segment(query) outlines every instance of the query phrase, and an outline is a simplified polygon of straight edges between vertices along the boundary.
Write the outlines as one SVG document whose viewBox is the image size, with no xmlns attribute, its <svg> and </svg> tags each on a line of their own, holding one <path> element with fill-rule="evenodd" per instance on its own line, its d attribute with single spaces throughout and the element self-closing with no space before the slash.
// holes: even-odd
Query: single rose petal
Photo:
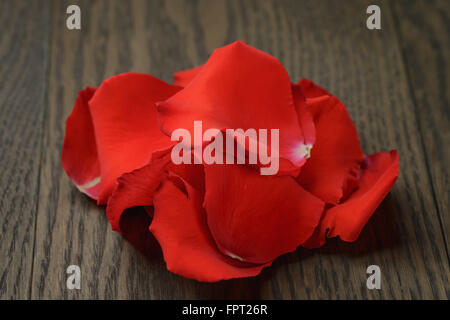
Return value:
<svg viewBox="0 0 450 320">
<path fill-rule="evenodd" d="M 371 155 L 365 157 L 361 167 L 361 173 L 359 186 L 357 190 L 352 193 L 346 201 L 325 211 L 320 223 L 313 235 L 304 246 L 311 248 L 321 247 L 326 241 L 326 237 L 330 238 L 338 236 L 345 241 L 355 241 L 358 237 L 361 231 L 373 213 L 392 188 L 398 176 L 399 170 L 398 162 L 399 158 L 396 149 L 388 152 L 382 152 Z"/>
<path fill-rule="evenodd" d="M 173 75 L 174 81 L 174 85 L 182 87 L 185 87 L 195 78 L 202 68 L 202 66 L 198 66 L 191 69 L 184 70 L 176 72 Z"/>
<path fill-rule="evenodd" d="M 158 247 L 156 240 L 149 230 L 149 226 L 153 216 L 153 207 L 133 207 L 124 214 L 120 221 L 120 233 L 130 244 L 146 257 L 150 258 L 154 258 L 157 253 Z"/>
<path fill-rule="evenodd" d="M 302 149 L 304 145 L 304 138 L 298 123 L 293 100 L 291 86 L 288 74 L 278 60 L 265 53 L 240 42 L 236 42 L 220 49 L 215 50 L 200 72 L 185 89 L 165 101 L 158 103 L 158 111 L 160 119 L 161 128 L 169 137 L 173 131 L 179 128 L 190 130 L 192 138 L 194 121 L 202 120 L 203 131 L 212 128 L 221 130 L 228 129 L 267 129 L 270 136 L 270 129 L 279 129 L 279 157 L 285 161 L 280 161 L 280 172 L 290 173 L 297 170 L 305 161 L 304 154 L 297 151 Z"/>
<path fill-rule="evenodd" d="M 167 167 L 167 171 L 171 174 L 174 174 L 180 177 L 198 191 L 203 197 L 205 190 L 205 178 L 203 165 L 197 164 L 193 164 L 187 165 L 183 164 L 177 165 L 171 162 Z"/>
<path fill-rule="evenodd" d="M 318 98 L 316 97 L 327 96 L 331 96 L 331 94 L 326 90 L 322 88 L 310 80 L 304 78 L 300 80 L 296 86 L 300 87 L 303 94 L 307 99 Z"/>
<path fill-rule="evenodd" d="M 153 152 L 166 149 L 173 145 L 172 141 L 159 130 L 155 102 L 166 99 L 178 92 L 181 88 L 170 85 L 150 75 L 133 73 L 126 73 L 113 77 L 103 82 L 89 103 L 91 113 L 94 126 L 98 154 L 101 170 L 101 190 L 98 201 L 101 204 L 105 203 L 115 187 L 117 178 L 124 173 L 141 167 L 147 164 Z"/>
<path fill-rule="evenodd" d="M 309 238 L 318 224 L 324 207 L 324 203 L 304 189 L 290 176 L 261 176 L 258 171 L 242 165 L 205 165 L 206 187 L 204 206 L 206 210 L 208 224 L 216 243 L 223 253 L 239 260 L 255 263 L 264 263 L 273 260 L 281 255 L 294 250 L 301 244 Z"/>
<path fill-rule="evenodd" d="M 240 262 L 224 255 L 218 250 L 209 232 L 204 211 L 202 207 L 202 196 L 197 190 L 184 181 L 187 194 L 178 188 L 173 179 L 166 179 L 154 197 L 154 217 L 149 229 L 161 245 L 168 270 L 176 274 L 201 281 L 213 282 L 233 278 L 249 277 L 258 275 L 262 269 L 271 264 L 253 265 Z"/>
<path fill-rule="evenodd" d="M 306 100 L 307 106 L 313 116 L 316 130 L 316 138 L 315 143 L 311 150 L 311 156 L 303 167 L 297 179 L 297 181 L 309 191 L 323 200 L 327 203 L 336 204 L 341 200 L 344 194 L 343 189 L 350 191 L 354 190 L 349 186 L 356 187 L 357 175 L 363 155 L 357 131 L 343 103 L 339 101 L 336 97 L 324 95 L 320 97 Z"/>
<path fill-rule="evenodd" d="M 100 166 L 98 158 L 94 130 L 88 104 L 97 89 L 88 86 L 87 88 L 79 92 L 76 102 L 71 114 L 66 121 L 65 137 L 63 145 L 61 158 L 63 167 L 69 177 L 79 189 L 93 199 L 98 199 L 98 194 L 100 190 Z"/>
<path fill-rule="evenodd" d="M 296 111 L 300 128 L 301 128 L 304 138 L 306 153 L 307 158 L 310 157 L 310 151 L 314 144 L 316 135 L 314 122 L 313 117 L 311 113 L 308 108 L 306 98 L 303 93 L 301 89 L 298 85 L 293 85 L 292 89 Z"/>
<path fill-rule="evenodd" d="M 195 188 L 200 194 L 204 195 L 204 175 L 203 166 L 194 164 L 188 165 L 183 164 L 177 165 L 171 163 L 170 152 L 160 153 L 153 154 L 150 163 L 129 173 L 126 173 L 117 179 L 117 185 L 109 199 L 106 211 L 106 214 L 114 231 L 122 232 L 121 223 L 125 210 L 135 207 L 148 207 L 153 205 L 153 194 L 167 176 L 176 175 L 180 177 Z M 153 213 L 153 208 L 149 212 Z"/>
<path fill-rule="evenodd" d="M 154 193 L 159 186 L 161 182 L 167 175 L 166 168 L 170 161 L 170 158 L 164 157 L 153 161 L 149 164 L 143 167 L 122 175 L 117 181 L 117 186 L 108 201 L 106 212 L 107 217 L 111 223 L 112 229 L 121 232 L 120 223 L 123 214 L 125 210 L 133 207 L 153 205 L 153 197 Z"/>
</svg>

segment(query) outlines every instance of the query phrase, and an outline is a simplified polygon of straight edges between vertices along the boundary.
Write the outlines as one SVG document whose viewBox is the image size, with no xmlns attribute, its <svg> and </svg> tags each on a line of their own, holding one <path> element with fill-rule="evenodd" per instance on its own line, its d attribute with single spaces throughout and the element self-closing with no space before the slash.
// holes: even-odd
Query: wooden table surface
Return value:
<svg viewBox="0 0 450 320">
<path fill-rule="evenodd" d="M 450 1 L 309 1 L 293 0 L 189 1 L 185 0 L 113 1 L 23 1 L 1 0 L 0 9 L 0 299 L 174 299 L 274 298 L 279 299 L 446 299 L 450 298 L 449 237 L 449 151 Z M 70 114 L 78 91 L 87 85 L 98 86 L 104 78 L 126 71 L 150 73 L 169 82 L 173 72 L 203 63 L 214 49 L 234 41 L 242 40 L 277 57 L 287 69 L 293 82 L 304 76 L 328 89 L 346 104 L 359 132 L 365 153 L 398 149 L 400 156 L 400 176 L 392 191 L 375 213 L 355 244 L 332 240 L 319 250 L 301 249 L 281 257 L 258 277 L 207 284 L 185 279 L 167 271 L 156 240 L 146 254 L 142 254 L 111 229 L 103 208 L 98 207 L 72 185 L 61 167 L 60 156 L 66 117 Z M 78 3 L 81 9 L 82 29 L 69 31 L 66 27 L 66 7 Z M 369 3 L 381 6 L 382 30 L 368 30 L 365 25 Z M 373 264 L 381 266 L 382 290 L 369 290 L 366 286 L 366 268 Z M 67 290 L 66 285 L 66 269 L 71 263 L 81 267 L 81 290 Z"/>
</svg>

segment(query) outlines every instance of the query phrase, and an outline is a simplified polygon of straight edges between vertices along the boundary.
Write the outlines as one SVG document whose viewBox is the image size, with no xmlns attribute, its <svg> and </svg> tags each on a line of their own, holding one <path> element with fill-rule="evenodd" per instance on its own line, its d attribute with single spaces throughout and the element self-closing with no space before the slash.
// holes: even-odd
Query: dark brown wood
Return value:
<svg viewBox="0 0 450 320">
<path fill-rule="evenodd" d="M 295 79 L 300 76 L 307 77 L 328 88 L 346 104 L 360 134 L 363 148 L 368 153 L 395 148 L 400 152 L 400 176 L 392 192 L 368 224 L 356 243 L 348 244 L 333 240 L 323 249 L 313 252 L 299 249 L 297 258 L 293 255 L 280 259 L 280 275 L 267 282 L 278 297 L 345 298 L 445 298 L 449 289 L 449 268 L 442 233 L 426 168 L 423 147 L 417 124 L 417 119 L 399 46 L 396 29 L 388 2 L 381 2 L 382 20 L 382 30 L 369 31 L 365 27 L 365 16 L 361 15 L 370 3 L 362 1 L 348 2 L 325 2 L 321 1 L 282 7 L 280 11 L 294 21 L 290 29 L 295 34 L 286 46 L 284 56 L 279 56 Z M 379 265 L 384 275 L 384 288 L 379 291 L 366 290 L 364 269 L 371 264 Z M 291 58 L 292 64 L 283 61 L 291 54 L 299 59 Z M 281 34 L 286 34 L 278 28 L 274 28 Z M 285 261 L 295 261 L 288 265 Z"/>
<path fill-rule="evenodd" d="M 0 154 L 0 299 L 23 298 L 29 297 L 33 257 L 36 211 L 39 192 L 39 169 L 40 165 L 46 91 L 46 78 L 49 52 L 48 45 L 50 8 L 49 3 L 1 1 L 0 8 Z"/>
<path fill-rule="evenodd" d="M 382 14 L 382 30 L 366 29 L 366 8 L 372 1 L 352 1 L 248 0 L 190 1 L 176 0 L 128 1 L 108 0 L 82 1 L 54 0 L 50 15 L 32 16 L 35 25 L 51 20 L 50 59 L 48 77 L 44 78 L 45 67 L 28 67 L 23 57 L 37 54 L 21 47 L 7 57 L 11 63 L 0 63 L 0 96 L 2 145 L 12 146 L 11 153 L 0 155 L 0 168 L 12 182 L 0 184 L 2 198 L 0 220 L 2 230 L 0 246 L 0 297 L 47 299 L 56 298 L 79 299 L 166 299 L 265 298 L 288 299 L 418 299 L 447 299 L 450 295 L 448 250 L 448 172 L 446 168 L 448 136 L 448 95 L 446 91 L 448 68 L 448 4 L 444 1 L 431 4 L 432 9 L 425 14 L 428 1 L 404 8 L 408 4 L 379 1 Z M 230 43 L 235 40 L 242 40 L 277 57 L 287 69 L 293 82 L 304 76 L 328 89 L 345 103 L 359 131 L 365 153 L 398 149 L 400 156 L 400 176 L 391 193 L 376 212 L 355 243 L 346 243 L 334 238 L 323 248 L 316 250 L 299 249 L 295 252 L 281 257 L 258 277 L 207 284 L 185 279 L 167 271 L 157 242 L 149 236 L 147 250 L 141 253 L 110 228 L 103 208 L 99 208 L 72 185 L 61 168 L 60 157 L 66 118 L 70 113 L 78 91 L 89 85 L 95 86 L 108 77 L 126 71 L 146 72 L 170 82 L 172 72 L 203 63 L 214 48 Z M 65 27 L 66 9 L 69 4 L 79 4 L 82 12 L 82 29 L 70 31 Z M 379 265 L 382 273 L 382 290 L 368 290 L 366 286 L 366 268 L 373 264 Z M 73 263 L 81 267 L 81 290 L 66 290 L 66 268 Z M 18 59 L 22 69 L 41 80 L 15 87 L 3 81 L 9 75 L 23 81 L 19 69 L 12 69 Z M 2 116 L 5 109 L 17 104 L 17 110 L 42 100 L 48 94 L 48 106 L 41 104 L 27 114 Z M 15 48 L 10 36 L 14 31 L 0 34 L 0 47 Z M 17 17 L 0 12 L 0 26 L 15 21 Z M 42 37 L 32 42 L 34 51 L 48 41 Z M 26 10 L 11 1 L 8 5 L 13 12 Z M 130 220 L 143 218 L 138 210 L 127 215 Z M 41 123 L 45 111 L 45 124 L 43 133 L 36 122 Z M 41 49 L 40 61 L 45 61 L 45 50 Z M 39 152 L 43 146 L 39 177 Z M 425 42 L 415 40 L 426 36 Z"/>
<path fill-rule="evenodd" d="M 447 246 L 447 252 L 449 252 L 450 222 L 449 202 L 450 175 L 448 166 L 450 162 L 450 123 L 449 118 L 450 108 L 449 99 L 450 51 L 449 37 L 450 31 L 450 2 L 445 0 L 432 1 L 394 1 L 395 17 L 399 27 L 400 34 L 399 38 L 405 60 L 410 81 L 411 95 L 415 105 L 415 111 L 418 115 L 419 127 L 422 136 L 427 167 L 430 174 L 434 194 Z"/>
</svg>

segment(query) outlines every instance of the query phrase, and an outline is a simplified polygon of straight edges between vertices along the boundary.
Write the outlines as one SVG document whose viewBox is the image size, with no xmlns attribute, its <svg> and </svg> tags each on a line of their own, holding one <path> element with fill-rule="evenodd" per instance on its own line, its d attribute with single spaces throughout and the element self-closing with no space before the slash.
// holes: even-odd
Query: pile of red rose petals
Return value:
<svg viewBox="0 0 450 320">
<path fill-rule="evenodd" d="M 173 85 L 146 74 L 124 73 L 105 80 L 99 88 L 88 87 L 80 92 L 71 115 L 67 118 L 65 138 L 62 153 L 62 166 L 77 188 L 101 204 L 107 204 L 106 212 L 113 229 L 123 234 L 123 218 L 129 208 L 144 207 L 151 221 L 149 229 L 161 246 L 168 269 L 181 276 L 209 282 L 257 275 L 278 257 L 301 246 L 311 248 L 323 246 L 327 238 L 339 236 L 343 241 L 355 241 L 365 224 L 392 187 L 398 175 L 398 155 L 395 150 L 364 156 L 356 129 L 343 103 L 313 82 L 303 79 L 293 85 L 285 69 L 275 58 L 239 41 L 214 51 L 205 65 L 176 73 Z M 277 175 L 264 176 L 253 166 L 242 164 L 173 164 L 170 155 L 176 141 L 171 141 L 171 133 L 178 128 L 193 130 L 193 121 L 202 120 L 203 129 L 254 128 L 279 129 L 279 171 Z M 136 225 L 135 231 L 142 232 L 142 226 Z"/>
</svg>

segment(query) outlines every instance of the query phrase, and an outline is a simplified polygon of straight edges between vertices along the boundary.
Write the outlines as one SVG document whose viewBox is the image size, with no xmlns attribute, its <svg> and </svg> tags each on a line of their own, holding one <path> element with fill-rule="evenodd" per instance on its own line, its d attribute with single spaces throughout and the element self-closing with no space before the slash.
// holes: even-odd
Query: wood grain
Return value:
<svg viewBox="0 0 450 320">
<path fill-rule="evenodd" d="M 41 6 L 38 2 L 20 3 L 12 1 L 0 1 L 0 144 L 1 148 L 0 159 L 0 229 L 0 299 L 25 298 L 29 296 L 35 229 L 36 210 L 39 192 L 39 171 L 41 155 L 43 120 L 44 121 L 46 89 L 46 76 L 48 63 L 49 9 L 49 4 L 44 2 Z"/>
<path fill-rule="evenodd" d="M 50 62 L 48 76 L 48 100 L 42 144 L 38 144 L 30 123 L 20 138 L 21 129 L 10 131 L 8 124 L 17 125 L 12 115 L 1 120 L 0 131 L 9 133 L 3 139 L 13 139 L 16 150 L 22 150 L 22 143 L 38 150 L 42 147 L 42 159 L 39 177 L 39 161 L 30 154 L 22 155 L 23 169 L 33 178 L 23 187 L 30 189 L 40 181 L 38 193 L 28 190 L 34 197 L 26 209 L 11 201 L 22 198 L 17 192 L 6 195 L 1 207 L 0 223 L 10 234 L 0 244 L 0 252 L 9 258 L 25 260 L 14 265 L 25 265 L 30 277 L 21 276 L 32 286 L 17 291 L 14 286 L 18 267 L 0 262 L 0 275 L 7 274 L 7 285 L 1 287 L 5 297 L 27 297 L 27 289 L 33 299 L 196 299 L 236 298 L 293 299 L 429 299 L 450 297 L 450 271 L 444 231 L 448 223 L 448 175 L 444 169 L 448 156 L 445 152 L 448 97 L 444 66 L 445 35 L 441 30 L 448 30 L 448 9 L 444 2 L 435 4 L 430 14 L 418 15 L 424 4 L 416 4 L 404 14 L 401 4 L 392 5 L 381 0 L 382 30 L 369 30 L 365 27 L 366 9 L 371 1 L 333 1 L 183 0 L 122 1 L 108 0 L 82 1 L 51 1 Z M 98 86 L 104 78 L 126 71 L 146 72 L 170 82 L 172 72 L 203 63 L 214 48 L 230 43 L 235 40 L 242 40 L 277 57 L 287 69 L 293 82 L 304 76 L 329 89 L 346 104 L 360 134 L 365 153 L 398 149 L 400 154 L 400 176 L 393 190 L 377 211 L 355 243 L 345 243 L 335 239 L 319 250 L 299 249 L 295 252 L 281 257 L 258 277 L 207 284 L 181 278 L 167 271 L 157 242 L 149 235 L 146 239 L 149 247 L 141 252 L 111 230 L 103 208 L 99 208 L 72 185 L 61 168 L 60 157 L 66 118 L 70 113 L 78 91 L 89 85 Z M 6 246 L 10 246 L 13 232 L 3 221 L 3 206 L 11 206 L 25 231 L 13 233 L 23 244 L 25 255 L 10 256 Z M 79 4 L 82 12 L 82 30 L 69 31 L 65 26 L 66 9 L 69 4 Z M 66 268 L 72 264 L 80 265 L 82 274 L 82 290 L 66 290 Z M 366 268 L 374 263 L 382 270 L 382 290 L 366 289 Z M 126 216 L 141 222 L 144 230 L 148 222 L 139 210 L 134 210 Z M 22 262 L 31 260 L 30 239 L 23 241 L 24 234 L 35 237 L 33 267 Z M 38 101 L 47 89 L 27 84 L 36 95 L 32 101 Z M 42 119 L 45 106 L 33 109 L 35 119 Z M 431 75 L 425 68 L 430 51 L 433 55 Z M 0 79 L 5 79 L 7 65 L 1 63 Z M 415 38 L 423 35 L 430 38 L 423 46 Z M 414 22 L 419 15 L 424 21 L 424 30 Z M 0 26 L 11 17 L 0 12 Z M 423 103 L 437 113 L 419 111 Z M 2 108 L 5 89 L 0 87 Z M 0 41 L 9 36 L 1 33 Z M 412 35 L 405 34 L 413 27 Z"/>
<path fill-rule="evenodd" d="M 292 17 L 291 12 L 296 12 L 291 29 L 296 34 L 286 47 L 284 56 L 273 53 L 284 62 L 294 79 L 301 76 L 309 78 L 321 84 L 339 97 L 347 106 L 360 134 L 363 148 L 368 153 L 395 148 L 400 152 L 400 176 L 392 192 L 371 220 L 356 243 L 350 244 L 334 241 L 314 253 L 298 250 L 298 258 L 293 255 L 280 259 L 280 270 L 268 285 L 277 297 L 288 298 L 299 297 L 318 298 L 445 298 L 449 289 L 449 269 L 442 234 L 426 169 L 423 147 L 417 125 L 417 120 L 390 9 L 386 2 L 381 3 L 383 21 L 382 31 L 369 31 L 364 27 L 365 17 L 361 15 L 370 2 L 359 1 L 343 6 L 338 1 L 294 3 L 282 7 L 280 15 Z M 366 290 L 364 270 L 370 264 L 379 264 L 384 276 L 383 289 L 379 291 Z M 287 58 L 288 53 L 299 59 Z"/>
<path fill-rule="evenodd" d="M 445 0 L 436 1 L 399 1 L 393 2 L 395 13 L 401 36 L 400 41 L 409 76 L 411 93 L 415 106 L 415 111 L 418 115 L 419 127 L 422 136 L 427 166 L 430 176 L 437 206 L 446 239 L 447 251 L 449 251 L 450 223 L 449 201 L 450 193 L 450 175 L 448 165 L 450 161 L 450 131 L 449 108 L 450 94 L 449 90 L 450 84 L 450 46 L 449 42 L 450 28 L 450 2 Z"/>
</svg>

